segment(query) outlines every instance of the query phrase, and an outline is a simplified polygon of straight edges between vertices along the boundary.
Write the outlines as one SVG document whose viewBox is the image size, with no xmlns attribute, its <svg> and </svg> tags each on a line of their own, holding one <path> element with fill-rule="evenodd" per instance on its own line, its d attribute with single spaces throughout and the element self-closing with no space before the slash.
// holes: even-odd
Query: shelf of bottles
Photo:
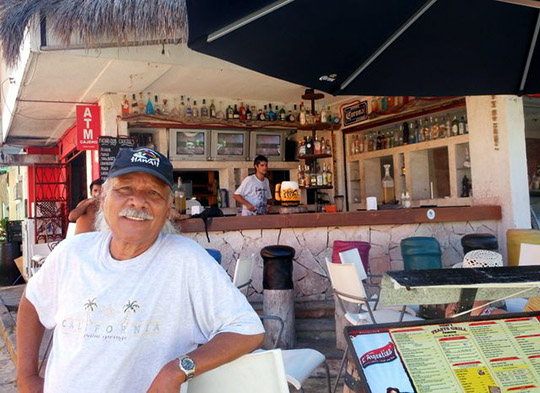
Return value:
<svg viewBox="0 0 540 393">
<path fill-rule="evenodd" d="M 138 93 L 140 95 L 132 94 L 130 99 L 125 94 L 121 103 L 121 112 L 123 120 L 132 121 L 149 118 L 170 121 L 181 122 L 187 124 L 220 124 L 230 126 L 254 127 L 258 128 L 267 126 L 286 127 L 291 127 L 299 129 L 339 129 L 341 122 L 339 116 L 331 111 L 330 105 L 320 109 L 319 114 L 315 116 L 304 108 L 303 101 L 298 105 L 277 105 L 269 104 L 260 106 L 245 104 L 241 102 L 229 102 L 224 104 L 222 100 L 216 104 L 214 99 L 191 100 L 191 98 L 186 96 L 171 99 L 165 98 L 160 99 L 157 95 Z"/>
<path fill-rule="evenodd" d="M 349 138 L 349 151 L 350 155 L 354 155 L 383 150 L 391 149 L 397 147 L 445 139 L 468 134 L 468 125 L 465 113 L 448 113 L 440 116 L 432 116 L 414 119 L 399 124 L 395 124 L 378 129 L 365 132 L 352 134 Z"/>
</svg>

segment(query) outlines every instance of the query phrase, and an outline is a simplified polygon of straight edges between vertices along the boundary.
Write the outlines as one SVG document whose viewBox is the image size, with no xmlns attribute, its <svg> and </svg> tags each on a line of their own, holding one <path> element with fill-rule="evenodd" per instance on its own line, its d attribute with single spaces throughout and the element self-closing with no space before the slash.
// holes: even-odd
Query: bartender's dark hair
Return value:
<svg viewBox="0 0 540 393">
<path fill-rule="evenodd" d="M 268 164 L 268 158 L 262 155 L 259 155 L 255 158 L 254 163 L 255 166 L 260 164 L 262 162 L 267 162 Z"/>
<path fill-rule="evenodd" d="M 91 193 L 92 191 L 92 189 L 94 185 L 102 186 L 104 182 L 104 181 L 98 178 L 98 179 L 95 180 L 91 182 L 90 187 L 89 185 L 90 191 Z"/>
</svg>

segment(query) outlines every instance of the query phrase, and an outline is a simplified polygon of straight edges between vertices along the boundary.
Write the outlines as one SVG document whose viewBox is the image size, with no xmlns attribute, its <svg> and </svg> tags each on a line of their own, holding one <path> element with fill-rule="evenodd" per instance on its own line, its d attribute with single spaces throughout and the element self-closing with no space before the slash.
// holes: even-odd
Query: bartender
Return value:
<svg viewBox="0 0 540 393">
<path fill-rule="evenodd" d="M 263 215 L 267 213 L 268 205 L 268 201 L 272 199 L 272 194 L 268 180 L 266 176 L 268 172 L 268 160 L 265 156 L 259 155 L 254 159 L 254 166 L 256 173 L 245 178 L 242 182 L 240 186 L 235 192 L 233 196 L 236 201 L 242 204 L 242 216 Z"/>
</svg>

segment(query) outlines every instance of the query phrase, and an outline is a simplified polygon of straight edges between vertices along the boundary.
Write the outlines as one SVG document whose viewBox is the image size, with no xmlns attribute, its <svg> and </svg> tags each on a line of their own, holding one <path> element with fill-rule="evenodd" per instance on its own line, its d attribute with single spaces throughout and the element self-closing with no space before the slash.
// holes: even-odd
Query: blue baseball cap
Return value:
<svg viewBox="0 0 540 393">
<path fill-rule="evenodd" d="M 169 160 L 162 154 L 155 150 L 145 147 L 140 147 L 136 148 L 122 148 L 117 155 L 111 167 L 108 175 L 108 179 L 131 173 L 139 172 L 151 174 L 163 181 L 172 189 L 174 181 L 173 176 L 173 167 Z"/>
</svg>

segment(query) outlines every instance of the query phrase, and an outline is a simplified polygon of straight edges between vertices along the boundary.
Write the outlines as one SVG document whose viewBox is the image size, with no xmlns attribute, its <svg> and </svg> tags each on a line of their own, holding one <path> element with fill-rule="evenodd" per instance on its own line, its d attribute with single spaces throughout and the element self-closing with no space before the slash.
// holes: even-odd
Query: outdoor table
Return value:
<svg viewBox="0 0 540 393">
<path fill-rule="evenodd" d="M 381 284 L 380 305 L 385 306 L 439 304 L 459 302 L 459 313 L 471 309 L 475 300 L 496 300 L 506 298 L 516 298 L 540 296 L 540 266 L 522 266 L 520 267 L 496 267 L 484 268 L 450 269 L 413 270 L 403 271 L 389 271 L 384 274 Z"/>
</svg>

